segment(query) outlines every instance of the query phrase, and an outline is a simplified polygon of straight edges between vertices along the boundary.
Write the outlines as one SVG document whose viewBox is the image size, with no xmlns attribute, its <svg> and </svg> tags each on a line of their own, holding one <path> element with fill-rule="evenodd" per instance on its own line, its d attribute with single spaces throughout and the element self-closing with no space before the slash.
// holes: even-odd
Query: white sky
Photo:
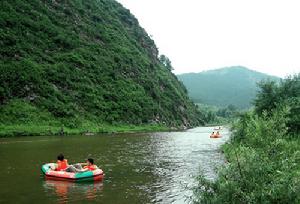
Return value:
<svg viewBox="0 0 300 204">
<path fill-rule="evenodd" d="M 175 74 L 190 72 L 199 72 L 205 70 L 219 68 L 236 65 L 241 65 L 262 72 L 283 77 L 289 74 L 300 72 L 300 0 L 118 0 L 136 16 L 140 23 L 153 38 L 161 54 L 168 56 L 172 62 Z"/>
</svg>

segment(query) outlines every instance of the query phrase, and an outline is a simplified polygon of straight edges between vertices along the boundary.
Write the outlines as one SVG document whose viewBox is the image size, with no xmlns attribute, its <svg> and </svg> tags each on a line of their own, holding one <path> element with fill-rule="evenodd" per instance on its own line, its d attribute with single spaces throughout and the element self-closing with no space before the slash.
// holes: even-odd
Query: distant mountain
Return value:
<svg viewBox="0 0 300 204">
<path fill-rule="evenodd" d="M 222 106 L 226 106 L 232 104 L 239 108 L 249 108 L 254 97 L 255 97 L 257 90 L 257 83 L 262 80 L 274 80 L 278 81 L 280 78 L 255 71 L 249 69 L 245 67 L 239 66 L 234 66 L 213 70 L 205 71 L 198 73 L 189 73 L 178 75 L 179 80 L 183 82 L 187 89 L 191 98 L 197 103 L 202 103 L 211 105 Z"/>
</svg>

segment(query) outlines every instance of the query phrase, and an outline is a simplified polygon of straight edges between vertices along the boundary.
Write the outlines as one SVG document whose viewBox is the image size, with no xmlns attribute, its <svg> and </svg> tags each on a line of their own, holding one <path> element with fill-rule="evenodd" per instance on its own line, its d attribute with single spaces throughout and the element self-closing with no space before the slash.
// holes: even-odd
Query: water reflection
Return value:
<svg viewBox="0 0 300 204">
<path fill-rule="evenodd" d="M 51 180 L 45 179 L 43 186 L 47 194 L 52 197 L 54 194 L 57 198 L 58 203 L 66 203 L 70 201 L 82 200 L 82 198 L 83 198 L 89 201 L 93 201 L 100 195 L 102 190 L 103 190 L 103 182 L 101 181 L 95 181 L 91 182 L 79 183 L 69 181 Z"/>
</svg>

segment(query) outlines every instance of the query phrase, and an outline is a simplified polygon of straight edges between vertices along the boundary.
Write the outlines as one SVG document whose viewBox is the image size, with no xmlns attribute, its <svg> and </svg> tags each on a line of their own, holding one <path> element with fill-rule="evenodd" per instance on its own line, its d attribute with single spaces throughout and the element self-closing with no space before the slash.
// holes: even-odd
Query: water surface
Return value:
<svg viewBox="0 0 300 204">
<path fill-rule="evenodd" d="M 225 129 L 221 131 L 223 138 L 219 139 L 210 139 L 209 134 L 214 130 L 210 127 L 201 127 L 181 132 L 147 133 L 100 135 L 90 136 L 64 136 L 4 138 L 0 140 L 0 203 L 81 203 L 85 202 L 112 203 L 189 203 L 188 197 L 192 195 L 190 188 L 196 184 L 195 178 L 201 170 L 208 179 L 215 179 L 215 168 L 223 164 L 224 160 L 219 148 L 229 137 L 229 131 Z M 70 182 L 45 180 L 40 170 L 42 163 L 55 162 L 58 153 L 63 153 L 70 163 L 80 162 L 89 157 L 94 158 L 97 165 L 105 171 L 105 178 L 103 182 L 74 183 Z"/>
</svg>

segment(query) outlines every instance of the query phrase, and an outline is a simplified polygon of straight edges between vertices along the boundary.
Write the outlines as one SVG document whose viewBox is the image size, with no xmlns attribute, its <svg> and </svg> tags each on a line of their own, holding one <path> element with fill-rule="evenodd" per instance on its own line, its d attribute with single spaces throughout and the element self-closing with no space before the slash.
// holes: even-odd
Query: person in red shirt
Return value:
<svg viewBox="0 0 300 204">
<path fill-rule="evenodd" d="M 78 163 L 73 165 L 69 165 L 67 169 L 65 170 L 68 172 L 78 172 L 93 171 L 99 168 L 94 164 L 94 160 L 90 158 L 88 159 L 87 159 L 86 163 Z"/>
<path fill-rule="evenodd" d="M 88 169 L 86 170 L 92 171 L 98 169 L 98 167 L 94 164 L 94 160 L 90 158 L 88 159 L 87 160 L 86 166 L 83 167 L 83 169 Z"/>
<path fill-rule="evenodd" d="M 58 171 L 65 171 L 68 167 L 69 165 L 67 159 L 64 159 L 64 155 L 63 154 L 59 154 L 57 157 L 57 161 L 55 170 Z"/>
</svg>

